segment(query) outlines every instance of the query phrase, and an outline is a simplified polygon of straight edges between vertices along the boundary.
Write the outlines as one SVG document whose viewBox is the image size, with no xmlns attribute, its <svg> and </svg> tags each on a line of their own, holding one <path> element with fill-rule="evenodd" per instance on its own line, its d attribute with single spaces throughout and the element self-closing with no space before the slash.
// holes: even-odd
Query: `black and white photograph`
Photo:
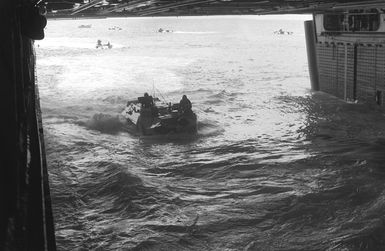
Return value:
<svg viewBox="0 0 385 251">
<path fill-rule="evenodd" d="M 385 0 L 9 0 L 0 2 L 0 73 L 2 113 L 0 179 L 0 250 L 45 251 L 352 251 L 380 251 L 385 249 Z"/>
</svg>

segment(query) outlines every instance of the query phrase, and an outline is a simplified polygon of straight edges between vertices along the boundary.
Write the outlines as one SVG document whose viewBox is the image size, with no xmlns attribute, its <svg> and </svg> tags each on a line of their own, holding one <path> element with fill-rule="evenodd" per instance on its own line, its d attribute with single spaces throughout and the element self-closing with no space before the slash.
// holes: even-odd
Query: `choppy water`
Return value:
<svg viewBox="0 0 385 251">
<path fill-rule="evenodd" d="M 384 250 L 385 172 L 384 168 L 385 116 L 379 109 L 359 104 L 347 104 L 325 94 L 310 92 L 302 17 L 294 19 L 238 16 L 232 17 L 138 18 L 120 19 L 50 20 L 46 29 L 46 40 L 36 42 L 38 85 L 40 90 L 58 249 L 63 250 Z M 199 129 L 197 136 L 173 135 L 162 137 L 142 137 L 124 125 L 119 115 L 127 100 L 158 89 L 167 100 L 178 102 L 183 93 L 188 95 L 198 116 Z M 112 43 L 113 49 L 95 49 L 97 39 Z M 273 35 L 280 28 L 295 32 L 290 36 Z M 174 33 L 157 33 L 158 28 L 171 29 Z M 91 28 L 77 28 L 83 24 L 92 24 Z"/>
</svg>

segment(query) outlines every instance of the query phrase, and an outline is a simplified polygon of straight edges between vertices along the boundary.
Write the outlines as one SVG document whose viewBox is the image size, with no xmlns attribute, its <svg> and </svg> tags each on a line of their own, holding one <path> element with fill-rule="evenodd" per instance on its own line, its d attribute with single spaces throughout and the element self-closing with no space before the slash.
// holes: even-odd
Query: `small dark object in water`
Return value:
<svg viewBox="0 0 385 251">
<path fill-rule="evenodd" d="M 166 29 L 166 30 L 162 28 L 159 28 L 158 32 L 163 33 L 170 33 L 174 31 L 172 30 Z"/>
<path fill-rule="evenodd" d="M 89 24 L 87 25 L 79 25 L 78 28 L 91 28 L 91 25 Z"/>
<path fill-rule="evenodd" d="M 283 35 L 291 35 L 294 33 L 290 31 L 285 31 L 281 29 L 277 30 L 279 31 L 274 31 L 274 34 Z"/>
<path fill-rule="evenodd" d="M 122 30 L 122 28 L 117 26 L 112 26 L 114 27 L 110 27 L 107 29 L 112 30 Z"/>
<path fill-rule="evenodd" d="M 106 47 L 109 49 L 113 48 L 111 47 L 113 46 L 109 43 L 111 42 L 105 43 L 107 44 L 102 44 L 102 42 L 100 39 L 98 40 L 97 41 L 96 49 L 97 48 L 105 49 L 103 48 Z"/>
</svg>

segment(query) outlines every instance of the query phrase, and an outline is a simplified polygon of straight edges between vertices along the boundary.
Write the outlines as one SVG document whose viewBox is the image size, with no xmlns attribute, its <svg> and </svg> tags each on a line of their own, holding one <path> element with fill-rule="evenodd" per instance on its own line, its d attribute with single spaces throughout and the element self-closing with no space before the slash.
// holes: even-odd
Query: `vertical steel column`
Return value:
<svg viewBox="0 0 385 251">
<path fill-rule="evenodd" d="M 344 46 L 344 99 L 346 102 L 347 98 L 347 77 L 348 61 L 348 51 L 346 43 Z"/>
<path fill-rule="evenodd" d="M 356 44 L 354 44 L 354 63 L 353 68 L 354 66 L 353 75 L 353 101 L 356 101 L 357 99 L 357 58 L 358 48 L 357 50 L 358 45 Z"/>
<path fill-rule="evenodd" d="M 314 21 L 312 20 L 308 20 L 304 22 L 305 29 L 306 43 L 308 62 L 309 72 L 311 83 L 311 89 L 315 91 L 319 91 L 319 81 L 318 66 L 317 61 L 316 40 L 316 36 L 315 32 Z"/>
</svg>

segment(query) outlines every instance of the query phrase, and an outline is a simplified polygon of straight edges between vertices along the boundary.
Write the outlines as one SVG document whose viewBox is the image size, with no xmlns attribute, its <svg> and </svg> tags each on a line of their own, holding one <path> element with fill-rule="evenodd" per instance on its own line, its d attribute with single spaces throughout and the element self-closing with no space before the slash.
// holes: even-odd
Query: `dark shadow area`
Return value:
<svg viewBox="0 0 385 251">
<path fill-rule="evenodd" d="M 0 28 L 2 41 L 0 50 L 1 106 L 2 121 L 1 140 L 2 147 L 0 185 L 0 250 L 56 250 L 55 238 L 48 183 L 48 177 L 45 158 L 43 132 L 40 116 L 40 110 L 37 92 L 35 85 L 35 60 L 33 48 L 33 39 L 42 39 L 44 35 L 43 30 L 46 20 L 31 3 L 24 1 L 15 1 L 7 0 L 0 3 Z"/>
</svg>

